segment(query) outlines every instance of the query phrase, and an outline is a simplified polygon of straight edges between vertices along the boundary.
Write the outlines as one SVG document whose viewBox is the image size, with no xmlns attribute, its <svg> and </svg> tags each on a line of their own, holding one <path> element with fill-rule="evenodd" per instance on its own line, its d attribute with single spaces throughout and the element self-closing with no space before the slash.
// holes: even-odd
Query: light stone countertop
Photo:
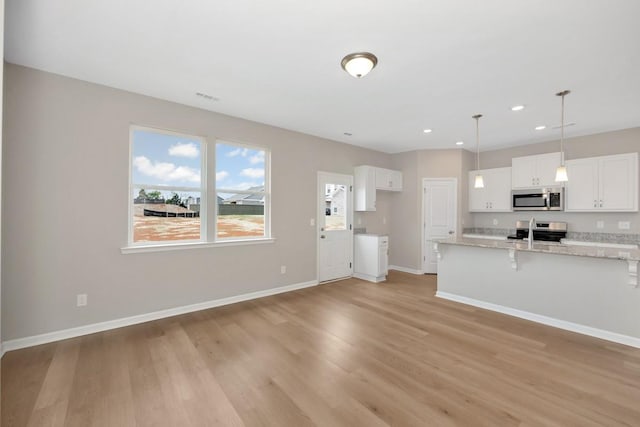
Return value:
<svg viewBox="0 0 640 427">
<path fill-rule="evenodd" d="M 533 252 L 587 257 L 613 259 L 617 259 L 629 261 L 640 261 L 640 249 L 615 248 L 600 246 L 593 246 L 573 245 L 557 243 L 541 242 L 534 242 L 531 249 L 528 246 L 528 242 L 519 240 L 498 240 L 483 238 L 458 237 L 448 239 L 438 240 L 436 244 L 446 244 L 510 250 Z"/>
</svg>

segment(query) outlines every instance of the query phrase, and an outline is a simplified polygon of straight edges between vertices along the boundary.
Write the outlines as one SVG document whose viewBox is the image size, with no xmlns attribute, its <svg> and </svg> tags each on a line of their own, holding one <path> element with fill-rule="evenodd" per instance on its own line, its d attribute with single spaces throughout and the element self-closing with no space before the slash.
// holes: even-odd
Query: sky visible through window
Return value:
<svg viewBox="0 0 640 427">
<path fill-rule="evenodd" d="M 258 150 L 222 143 L 218 143 L 216 147 L 216 176 L 217 188 L 222 189 L 234 189 L 247 190 L 255 187 L 264 186 L 264 170 L 265 152 L 262 150 Z"/>
<path fill-rule="evenodd" d="M 200 187 L 201 163 L 202 148 L 200 141 L 185 136 L 181 136 L 157 133 L 144 130 L 134 130 L 133 140 L 132 177 L 133 182 L 136 186 L 153 185 L 172 187 Z M 218 142 L 216 146 L 216 169 L 215 174 L 218 188 L 229 190 L 246 190 L 264 185 L 264 171 L 265 151 L 253 149 Z"/>
<path fill-rule="evenodd" d="M 212 238 L 203 235 L 202 220 L 207 211 L 203 209 L 207 194 L 202 188 L 202 168 L 206 162 L 204 149 L 215 150 L 215 164 L 207 164 L 207 174 L 211 184 L 216 180 L 216 199 L 217 207 L 212 213 L 216 216 L 215 239 L 226 239 L 264 237 L 266 232 L 265 219 L 265 204 L 267 197 L 265 191 L 265 150 L 255 149 L 229 143 L 219 142 L 207 145 L 198 138 L 164 133 L 143 129 L 133 129 L 133 137 L 131 166 L 132 170 L 131 203 L 132 223 L 131 242 L 195 241 Z"/>
</svg>

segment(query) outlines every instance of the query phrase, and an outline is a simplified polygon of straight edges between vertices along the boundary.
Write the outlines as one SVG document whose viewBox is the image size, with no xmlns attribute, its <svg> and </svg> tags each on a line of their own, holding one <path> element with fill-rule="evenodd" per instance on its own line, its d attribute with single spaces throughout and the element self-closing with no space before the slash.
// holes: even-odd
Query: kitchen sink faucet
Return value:
<svg viewBox="0 0 640 427">
<path fill-rule="evenodd" d="M 532 217 L 529 222 L 528 237 L 528 248 L 531 249 L 532 249 L 533 241 L 533 228 L 535 224 L 535 219 L 536 218 Z"/>
</svg>

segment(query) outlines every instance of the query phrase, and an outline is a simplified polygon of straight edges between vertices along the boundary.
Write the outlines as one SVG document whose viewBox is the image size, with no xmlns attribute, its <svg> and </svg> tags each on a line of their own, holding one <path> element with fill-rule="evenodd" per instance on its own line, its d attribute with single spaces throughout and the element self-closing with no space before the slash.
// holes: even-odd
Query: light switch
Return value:
<svg viewBox="0 0 640 427">
<path fill-rule="evenodd" d="M 316 219 L 312 218 L 310 220 L 310 226 L 315 226 L 315 220 Z"/>
<path fill-rule="evenodd" d="M 622 230 L 626 230 L 630 229 L 630 222 L 628 221 L 619 221 L 618 224 L 618 228 Z"/>
<path fill-rule="evenodd" d="M 598 220 L 596 223 L 596 227 L 599 229 L 603 229 L 604 227 L 604 221 L 602 220 Z"/>
</svg>

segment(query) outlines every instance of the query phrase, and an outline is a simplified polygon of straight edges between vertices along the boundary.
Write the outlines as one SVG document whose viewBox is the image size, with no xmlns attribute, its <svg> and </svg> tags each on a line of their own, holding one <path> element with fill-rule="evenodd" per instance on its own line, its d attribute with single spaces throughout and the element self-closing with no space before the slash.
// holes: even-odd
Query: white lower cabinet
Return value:
<svg viewBox="0 0 640 427">
<path fill-rule="evenodd" d="M 570 160 L 566 163 L 569 180 L 565 185 L 566 190 L 565 195 L 566 200 L 565 211 L 582 212 L 598 212 L 609 211 L 613 212 L 638 211 L 638 152 L 625 154 Z"/>
<path fill-rule="evenodd" d="M 389 241 L 388 236 L 371 234 L 355 234 L 354 239 L 354 277 L 373 282 L 380 282 L 386 280 L 386 276 L 388 272 L 388 255 Z"/>
<path fill-rule="evenodd" d="M 469 172 L 469 211 L 474 212 L 511 212 L 511 167 L 503 168 L 487 169 Z M 484 188 L 474 188 L 476 174 L 480 174 L 483 176 Z"/>
</svg>

